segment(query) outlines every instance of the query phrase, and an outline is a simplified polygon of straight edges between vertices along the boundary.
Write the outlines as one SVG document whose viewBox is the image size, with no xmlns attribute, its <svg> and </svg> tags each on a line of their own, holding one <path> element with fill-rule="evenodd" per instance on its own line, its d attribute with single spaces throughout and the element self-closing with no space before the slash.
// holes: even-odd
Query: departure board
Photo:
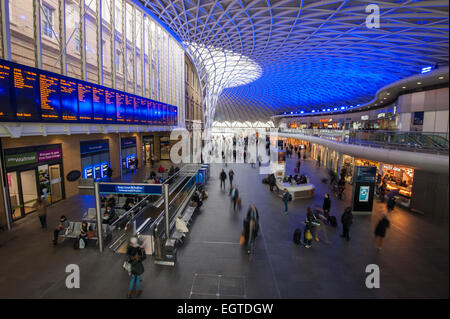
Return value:
<svg viewBox="0 0 450 319">
<path fill-rule="evenodd" d="M 147 112 L 148 114 L 147 107 L 147 99 L 143 98 L 141 98 L 140 101 L 140 124 L 147 124 Z"/>
<path fill-rule="evenodd" d="M 115 91 L 107 89 L 105 89 L 105 121 L 108 122 L 115 122 L 116 120 L 116 110 L 115 95 L 116 95 Z"/>
<path fill-rule="evenodd" d="M 125 123 L 126 116 L 125 101 L 125 94 L 123 93 L 116 92 L 116 108 L 117 112 L 116 114 L 117 122 L 120 123 Z"/>
<path fill-rule="evenodd" d="M 11 101 L 11 90 L 10 92 L 11 84 L 11 67 L 9 63 L 4 63 L 0 60 L 0 120 L 14 120 L 15 116 L 15 112 L 13 109 Z"/>
<path fill-rule="evenodd" d="M 92 85 L 85 83 L 80 83 L 79 81 L 78 86 L 78 103 L 79 117 L 80 121 L 92 121 L 93 117 L 93 113 L 92 108 L 93 104 L 92 99 Z"/>
<path fill-rule="evenodd" d="M 125 94 L 125 100 L 126 118 L 126 123 L 132 123 L 133 121 L 134 112 L 133 103 L 133 96 L 129 94 Z"/>
<path fill-rule="evenodd" d="M 171 125 L 170 123 L 177 121 L 177 107 L 141 97 L 72 78 L 7 61 L 0 60 L 0 121 L 9 121 L 69 123 L 97 123 L 155 125 Z"/>
<path fill-rule="evenodd" d="M 133 96 L 133 103 L 134 121 L 132 121 L 136 124 L 139 124 L 140 122 L 140 104 L 141 98 L 137 97 L 138 96 Z"/>
<path fill-rule="evenodd" d="M 94 121 L 99 122 L 103 122 L 105 118 L 105 91 L 102 87 L 93 86 L 92 93 L 93 99 L 93 117 Z"/>
<path fill-rule="evenodd" d="M 40 105 L 41 116 L 43 121 L 58 121 L 61 117 L 61 107 L 59 83 L 60 81 L 58 77 L 48 74 L 40 73 L 39 76 Z"/>
<path fill-rule="evenodd" d="M 78 121 L 78 102 L 77 85 L 76 81 L 68 78 L 60 78 L 60 94 L 61 106 L 62 120 L 70 122 Z"/>
<path fill-rule="evenodd" d="M 16 109 L 16 116 L 19 121 L 34 121 L 39 122 L 41 118 L 39 112 L 39 97 L 37 92 L 38 84 L 37 72 L 36 72 L 30 68 L 24 67 L 13 67 L 14 81 L 14 89 Z"/>
</svg>

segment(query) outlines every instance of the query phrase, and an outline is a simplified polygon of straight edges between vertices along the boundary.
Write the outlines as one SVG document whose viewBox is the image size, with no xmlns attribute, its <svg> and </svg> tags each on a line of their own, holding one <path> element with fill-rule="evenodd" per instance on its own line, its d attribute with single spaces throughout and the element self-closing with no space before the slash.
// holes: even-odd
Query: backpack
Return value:
<svg viewBox="0 0 450 319">
<path fill-rule="evenodd" d="M 301 236 L 302 232 L 301 229 L 297 229 L 299 228 L 295 229 L 293 236 L 293 242 L 298 245 L 301 243 Z"/>
<path fill-rule="evenodd" d="M 288 201 L 292 201 L 293 198 L 291 194 L 289 192 L 288 195 L 288 199 L 287 197 Z"/>
</svg>

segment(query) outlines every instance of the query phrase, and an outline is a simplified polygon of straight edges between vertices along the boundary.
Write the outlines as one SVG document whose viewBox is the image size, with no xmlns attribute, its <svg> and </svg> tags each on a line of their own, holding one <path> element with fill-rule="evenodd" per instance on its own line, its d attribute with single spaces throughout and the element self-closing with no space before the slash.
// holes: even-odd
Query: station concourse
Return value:
<svg viewBox="0 0 450 319">
<path fill-rule="evenodd" d="M 309 299 L 449 299 L 449 118 L 448 1 L 327 1 L 254 0 L 250 1 L 50 0 L 2 0 L 0 12 L 0 299 L 250 299 L 254 300 Z M 79 289 L 68 288 L 68 264 L 80 269 Z"/>
</svg>

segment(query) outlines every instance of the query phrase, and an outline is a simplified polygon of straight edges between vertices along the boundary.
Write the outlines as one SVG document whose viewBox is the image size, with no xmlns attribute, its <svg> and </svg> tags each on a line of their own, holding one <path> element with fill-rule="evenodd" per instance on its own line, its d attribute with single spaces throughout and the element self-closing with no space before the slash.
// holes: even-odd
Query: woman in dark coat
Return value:
<svg viewBox="0 0 450 319">
<path fill-rule="evenodd" d="M 385 215 L 384 213 L 382 218 L 377 225 L 375 229 L 375 241 L 377 249 L 380 250 L 382 249 L 383 240 L 386 234 L 387 227 L 388 229 L 390 225 L 389 219 L 388 221 L 386 214 Z"/>
<path fill-rule="evenodd" d="M 322 208 L 323 208 L 324 215 L 326 218 L 328 223 L 329 219 L 329 214 L 331 205 L 331 201 L 328 193 L 327 192 L 324 196 L 324 200 Z"/>
<path fill-rule="evenodd" d="M 247 249 L 247 253 L 250 254 L 253 252 L 253 246 L 254 240 L 257 236 L 259 228 L 259 216 L 258 211 L 255 206 L 254 204 L 251 204 L 248 210 L 246 218 L 244 221 L 244 231 L 245 241 Z"/>
</svg>

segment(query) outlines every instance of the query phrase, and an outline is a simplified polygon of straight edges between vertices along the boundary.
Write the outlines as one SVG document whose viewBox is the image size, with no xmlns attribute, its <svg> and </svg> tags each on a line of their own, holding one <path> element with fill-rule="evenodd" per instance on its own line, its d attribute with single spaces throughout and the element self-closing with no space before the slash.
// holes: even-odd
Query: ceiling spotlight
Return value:
<svg viewBox="0 0 450 319">
<path fill-rule="evenodd" d="M 403 85 L 402 89 L 406 89 L 405 85 L 404 87 Z"/>
<path fill-rule="evenodd" d="M 312 113 L 315 113 L 315 110 L 312 110 Z"/>
<path fill-rule="evenodd" d="M 385 96 L 384 100 L 388 99 L 386 98 Z"/>
<path fill-rule="evenodd" d="M 421 82 L 417 82 L 418 85 L 421 85 L 423 83 Z"/>
<path fill-rule="evenodd" d="M 337 110 L 337 108 L 334 108 L 334 110 Z"/>
<path fill-rule="evenodd" d="M 303 112 L 305 111 L 300 111 L 301 114 L 305 113 Z"/>
<path fill-rule="evenodd" d="M 385 94 L 387 94 L 389 97 L 390 93 L 389 92 Z"/>
<path fill-rule="evenodd" d="M 442 80 L 443 79 L 445 78 L 442 76 L 441 75 L 438 79 Z"/>
<path fill-rule="evenodd" d="M 331 111 L 331 109 L 327 109 L 327 111 Z"/>
</svg>

